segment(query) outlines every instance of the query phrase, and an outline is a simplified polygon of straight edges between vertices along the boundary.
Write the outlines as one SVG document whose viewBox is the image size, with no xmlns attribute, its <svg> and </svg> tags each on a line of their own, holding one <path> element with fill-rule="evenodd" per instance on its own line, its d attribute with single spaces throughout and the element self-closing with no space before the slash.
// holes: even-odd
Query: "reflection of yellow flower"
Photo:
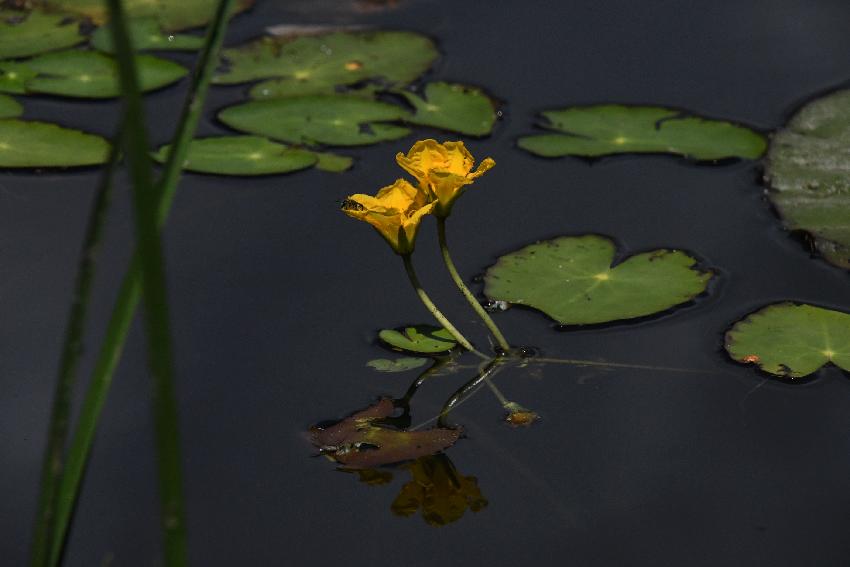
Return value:
<svg viewBox="0 0 850 567">
<path fill-rule="evenodd" d="M 416 235 L 422 218 L 433 210 L 437 203 L 428 203 L 427 195 L 424 195 L 408 182 L 400 178 L 391 185 L 383 188 L 374 196 L 360 194 L 352 195 L 342 203 L 342 210 L 351 217 L 369 222 L 398 254 L 405 255 L 413 252 Z"/>
<path fill-rule="evenodd" d="M 496 162 L 489 157 L 483 160 L 475 171 L 472 170 L 475 161 L 462 142 L 446 142 L 441 144 L 431 139 L 416 142 L 407 154 L 398 153 L 396 159 L 400 166 L 406 170 L 418 180 L 421 188 L 439 203 L 434 211 L 435 215 L 443 218 L 449 215 L 454 202 L 463 192 L 467 186 L 494 166 Z"/>
</svg>

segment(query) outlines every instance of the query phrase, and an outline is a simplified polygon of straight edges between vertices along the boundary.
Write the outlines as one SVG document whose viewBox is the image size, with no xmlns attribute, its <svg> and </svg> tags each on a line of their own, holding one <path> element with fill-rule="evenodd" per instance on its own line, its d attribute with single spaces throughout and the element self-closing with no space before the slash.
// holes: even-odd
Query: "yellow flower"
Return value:
<svg viewBox="0 0 850 567">
<path fill-rule="evenodd" d="M 448 217 L 455 200 L 462 194 L 467 186 L 494 166 L 496 162 L 489 157 L 483 160 L 475 171 L 472 170 L 475 161 L 462 142 L 446 142 L 441 144 L 431 139 L 416 142 L 407 154 L 398 153 L 396 157 L 398 164 L 417 179 L 421 188 L 438 203 L 433 213 L 439 217 Z"/>
<path fill-rule="evenodd" d="M 342 209 L 348 216 L 370 223 L 398 254 L 405 255 L 413 252 L 416 235 L 422 218 L 432 212 L 437 203 L 429 203 L 427 197 L 408 182 L 399 178 L 391 185 L 383 188 L 374 196 L 359 194 L 352 195 L 342 203 Z"/>
</svg>

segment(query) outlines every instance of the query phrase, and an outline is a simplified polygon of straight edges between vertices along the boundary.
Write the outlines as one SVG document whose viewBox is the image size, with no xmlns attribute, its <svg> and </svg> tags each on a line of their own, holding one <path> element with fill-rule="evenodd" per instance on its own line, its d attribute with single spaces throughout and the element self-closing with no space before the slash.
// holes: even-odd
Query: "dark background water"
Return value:
<svg viewBox="0 0 850 567">
<path fill-rule="evenodd" d="M 461 200 L 448 228 L 461 272 L 478 274 L 500 254 L 546 236 L 592 232 L 614 236 L 625 254 L 664 246 L 691 250 L 721 274 L 710 295 L 687 309 L 638 323 L 558 333 L 542 315 L 516 308 L 497 317 L 510 340 L 537 346 L 549 355 L 700 369 L 704 374 L 623 369 L 605 371 L 565 366 L 504 372 L 497 381 L 508 397 L 539 411 L 544 419 L 529 430 L 509 430 L 495 399 L 483 390 L 453 415 L 469 435 L 448 452 L 461 474 L 476 476 L 490 506 L 442 529 L 429 526 L 419 517 L 397 518 L 388 509 L 407 474 L 398 470 L 391 486 L 365 486 L 313 454 L 301 432 L 318 420 L 342 416 L 383 394 L 401 395 L 413 374 L 379 374 L 365 367 L 365 361 L 388 354 L 372 343 L 376 329 L 429 319 L 406 284 L 401 264 L 372 231 L 338 213 L 337 202 L 351 192 L 371 192 L 401 175 L 392 156 L 429 132 L 359 151 L 355 170 L 340 176 L 316 171 L 253 180 L 186 175 L 165 234 L 178 374 L 192 565 L 435 565 L 847 565 L 850 557 L 850 381 L 833 367 L 803 385 L 782 384 L 726 360 L 721 339 L 727 325 L 764 304 L 788 298 L 848 310 L 848 274 L 810 257 L 803 245 L 783 231 L 764 198 L 758 162 L 699 167 L 668 157 L 628 157 L 598 161 L 541 160 L 514 149 L 515 136 L 529 132 L 536 110 L 590 102 L 658 103 L 774 130 L 803 101 L 850 78 L 850 4 L 844 1 L 772 0 L 736 2 L 622 1 L 578 2 L 403 2 L 394 10 L 361 15 L 344 2 L 259 0 L 256 9 L 234 21 L 228 43 L 241 42 L 278 23 L 357 22 L 424 32 L 436 38 L 443 55 L 432 76 L 482 86 L 507 103 L 493 137 L 468 143 L 476 157 L 492 156 L 499 164 Z M 97 171 L 1 174 L 0 181 L 0 503 L 0 556 L 4 565 L 24 565 L 32 525 L 47 417 L 80 241 Z M 66 565 L 157 565 L 160 551 L 152 427 L 143 337 L 137 324 L 109 396 L 70 538 Z M 133 238 L 126 180 L 122 179 L 100 271 L 85 371 L 89 371 Z M 26 97 L 27 115 L 110 135 L 118 105 Z M 416 261 L 427 288 L 480 343 L 485 335 L 442 271 L 430 223 L 421 235 Z M 150 95 L 152 141 L 166 142 L 177 116 L 184 85 Z M 435 415 L 443 399 L 469 376 L 438 377 L 416 397 L 414 423 Z M 219 108 L 244 97 L 244 87 L 213 89 L 209 107 Z M 210 112 L 200 126 L 203 135 L 222 131 Z"/>
</svg>

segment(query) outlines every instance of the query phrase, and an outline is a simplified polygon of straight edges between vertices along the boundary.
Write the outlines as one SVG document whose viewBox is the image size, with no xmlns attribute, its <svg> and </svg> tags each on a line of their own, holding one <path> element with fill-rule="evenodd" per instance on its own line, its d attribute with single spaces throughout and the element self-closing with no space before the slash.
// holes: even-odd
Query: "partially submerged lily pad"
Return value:
<svg viewBox="0 0 850 567">
<path fill-rule="evenodd" d="M 135 51 L 153 50 L 174 51 L 190 51 L 200 49 L 204 43 L 204 37 L 185 34 L 174 34 L 164 32 L 156 18 L 131 19 L 128 23 L 132 46 Z M 94 48 L 107 53 L 113 53 L 114 49 L 110 24 L 106 24 L 95 31 L 91 38 L 91 44 Z"/>
<path fill-rule="evenodd" d="M 830 363 L 850 373 L 850 314 L 806 304 L 780 303 L 765 307 L 736 323 L 726 335 L 726 350 L 732 358 L 739 362 L 757 364 L 762 370 L 778 376 L 793 378 L 806 376 Z"/>
<path fill-rule="evenodd" d="M 38 9 L 28 10 L 20 10 L 0 9 L 0 59 L 19 58 L 70 47 L 83 42 L 85 38 L 80 31 L 80 21 L 63 13 L 48 13 Z"/>
<path fill-rule="evenodd" d="M 26 65 L 27 64 L 8 61 L 0 61 L 0 92 L 16 94 L 26 94 L 26 83 L 38 74 Z"/>
<path fill-rule="evenodd" d="M 123 0 L 123 6 L 129 18 L 155 17 L 162 27 L 166 30 L 173 31 L 202 26 L 209 22 L 214 15 L 218 0 Z M 108 9 L 104 0 L 44 0 L 43 3 L 50 8 L 59 9 L 85 16 L 98 25 L 104 24 L 108 19 Z M 240 12 L 253 5 L 253 0 L 237 0 L 233 12 Z"/>
<path fill-rule="evenodd" d="M 68 50 L 39 56 L 27 61 L 24 66 L 38 75 L 25 81 L 25 87 L 28 92 L 32 92 L 84 98 L 110 98 L 120 96 L 120 87 L 118 77 L 116 60 L 99 52 L 89 51 Z M 174 83 L 187 74 L 187 70 L 177 63 L 148 55 L 137 55 L 136 62 L 141 89 L 146 92 Z M 0 70 L 5 65 L 0 62 Z"/>
<path fill-rule="evenodd" d="M 485 274 L 485 293 L 489 298 L 532 307 L 541 311 L 562 325 L 581 325 L 623 320 L 655 314 L 691 300 L 705 290 L 712 274 L 695 268 L 696 260 L 682 251 L 662 249 L 635 255 L 613 266 L 617 249 L 611 240 L 597 235 L 562 237 L 533 244 L 501 257 Z"/>
<path fill-rule="evenodd" d="M 20 116 L 23 111 L 23 106 L 13 98 L 6 95 L 0 95 L 0 118 L 14 118 Z"/>
<path fill-rule="evenodd" d="M 252 136 L 224 136 L 196 139 L 190 143 L 187 158 L 184 164 L 184 169 L 196 172 L 226 175 L 262 175 L 286 173 L 312 167 L 317 161 L 316 155 L 312 152 L 279 144 L 262 137 Z M 166 145 L 160 148 L 153 156 L 156 161 L 164 164 L 171 146 Z"/>
<path fill-rule="evenodd" d="M 491 132 L 496 119 L 495 104 L 485 93 L 478 89 L 462 85 L 439 82 L 426 84 L 422 97 L 408 91 L 399 91 L 415 109 L 415 113 L 405 120 L 410 123 L 438 128 L 449 131 L 474 136 L 485 136 Z"/>
<path fill-rule="evenodd" d="M 414 369 L 419 368 L 427 363 L 428 359 L 424 358 L 408 357 L 393 359 L 374 359 L 367 362 L 368 366 L 380 372 L 402 372 Z"/>
<path fill-rule="evenodd" d="M 353 158 L 338 154 L 327 152 L 314 152 L 314 154 L 317 158 L 317 161 L 315 165 L 316 169 L 329 172 L 339 173 L 350 169 L 353 163 Z"/>
<path fill-rule="evenodd" d="M 764 153 L 766 142 L 764 136 L 745 127 L 728 122 L 708 119 L 690 115 L 678 110 L 658 107 L 614 105 L 579 106 L 543 112 L 543 128 L 559 132 L 520 137 L 518 146 L 537 155 L 548 157 L 574 156 L 595 157 L 612 154 L 633 153 L 671 153 L 697 160 L 718 160 L 726 158 L 756 159 Z"/>
<path fill-rule="evenodd" d="M 236 48 L 225 49 L 221 55 L 225 65 L 224 70 L 213 79 L 219 84 L 242 83 L 259 79 L 275 79 L 259 84 L 250 92 L 253 98 L 274 98 L 282 96 L 312 94 L 332 94 L 337 86 L 351 85 L 367 80 L 375 80 L 392 85 L 403 85 L 409 83 L 428 69 L 438 54 L 433 42 L 427 37 L 412 32 L 390 31 L 347 31 L 292 37 L 274 38 L 266 37 Z"/>
<path fill-rule="evenodd" d="M 99 136 L 65 128 L 49 123 L 11 119 L 0 120 L 0 167 L 10 168 L 61 167 L 94 165 L 103 163 L 107 160 L 110 144 Z"/>
<path fill-rule="evenodd" d="M 379 339 L 390 346 L 403 351 L 424 354 L 434 354 L 446 352 L 458 345 L 451 334 L 443 328 L 426 325 L 407 326 L 401 331 L 393 329 L 384 329 L 379 332 Z"/>
<path fill-rule="evenodd" d="M 402 137 L 410 133 L 407 128 L 385 123 L 405 118 L 408 112 L 398 106 L 354 96 L 338 95 L 309 95 L 261 101 L 255 101 L 227 108 L 219 113 L 219 119 L 230 127 L 242 131 L 296 144 L 312 144 L 317 143 L 344 146 L 366 145 Z"/>
<path fill-rule="evenodd" d="M 850 270 L 850 166 L 850 90 L 844 90 L 823 97 L 804 106 L 772 139 L 767 160 L 765 175 L 771 189 L 768 194 L 788 229 L 805 231 L 813 236 L 816 247 L 829 262 Z"/>
</svg>

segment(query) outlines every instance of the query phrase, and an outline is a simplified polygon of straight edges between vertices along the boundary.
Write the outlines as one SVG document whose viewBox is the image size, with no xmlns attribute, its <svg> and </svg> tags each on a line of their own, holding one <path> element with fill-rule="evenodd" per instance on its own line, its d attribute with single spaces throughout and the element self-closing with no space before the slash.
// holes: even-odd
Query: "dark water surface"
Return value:
<svg viewBox="0 0 850 567">
<path fill-rule="evenodd" d="M 780 126 L 803 100 L 850 79 L 850 4 L 845 1 L 643 2 L 402 2 L 396 10 L 360 15 L 331 1 L 259 2 L 255 10 L 234 22 L 228 42 L 240 42 L 277 23 L 359 22 L 426 32 L 436 38 L 444 55 L 432 76 L 482 86 L 507 102 L 493 137 L 468 144 L 477 157 L 493 156 L 499 165 L 464 196 L 448 226 L 458 266 L 471 277 L 501 254 L 543 237 L 591 232 L 614 236 L 627 253 L 668 246 L 690 250 L 721 274 L 710 294 L 684 310 L 637 323 L 560 333 L 540 314 L 515 308 L 497 317 L 511 341 L 535 345 L 548 355 L 699 369 L 703 374 L 561 366 L 503 372 L 496 381 L 508 397 L 539 411 L 544 420 L 527 430 L 508 430 L 496 400 L 484 390 L 452 414 L 468 433 L 448 454 L 461 474 L 475 476 L 489 506 L 443 528 L 429 526 L 418 516 L 397 518 L 389 506 L 409 474 L 396 468 L 391 485 L 369 486 L 313 454 L 301 432 L 318 420 L 340 417 L 384 394 L 401 395 L 414 374 L 379 374 L 364 366 L 367 360 L 388 355 L 371 342 L 376 329 L 429 319 L 405 281 L 401 264 L 373 232 L 338 212 L 338 201 L 351 192 L 372 192 L 401 175 L 392 158 L 417 138 L 356 150 L 357 168 L 342 176 L 314 171 L 252 180 L 187 175 L 178 195 L 166 238 L 178 372 L 192 564 L 196 566 L 378 564 L 428 565 L 735 566 L 842 566 L 850 563 L 850 383 L 840 371 L 828 368 L 807 384 L 786 385 L 729 362 L 720 348 L 727 325 L 767 302 L 790 299 L 850 310 L 848 274 L 815 259 L 781 228 L 763 197 L 757 162 L 701 167 L 668 157 L 628 157 L 598 161 L 540 160 L 513 148 L 516 136 L 529 132 L 535 111 L 572 104 L 609 101 L 671 105 L 769 130 Z M 81 236 L 97 171 L 37 174 L 4 172 L 0 178 L 0 514 L 0 564 L 24 565 L 32 525 L 46 424 Z M 146 566 L 159 564 L 158 504 L 144 343 L 137 324 L 110 394 L 72 531 L 66 566 Z M 126 180 L 122 181 L 103 258 L 85 372 L 89 371 L 133 237 Z M 441 270 L 432 222 L 421 233 L 416 260 L 422 278 L 440 304 L 482 344 L 485 334 Z M 109 135 L 118 105 L 26 97 L 26 117 L 49 119 Z M 150 95 L 152 141 L 166 142 L 177 116 L 182 87 Z M 443 400 L 470 375 L 436 377 L 415 399 L 414 423 L 435 416 Z M 243 87 L 213 89 L 210 104 L 218 109 L 243 97 Z M 208 112 L 201 133 L 223 132 Z"/>
</svg>

